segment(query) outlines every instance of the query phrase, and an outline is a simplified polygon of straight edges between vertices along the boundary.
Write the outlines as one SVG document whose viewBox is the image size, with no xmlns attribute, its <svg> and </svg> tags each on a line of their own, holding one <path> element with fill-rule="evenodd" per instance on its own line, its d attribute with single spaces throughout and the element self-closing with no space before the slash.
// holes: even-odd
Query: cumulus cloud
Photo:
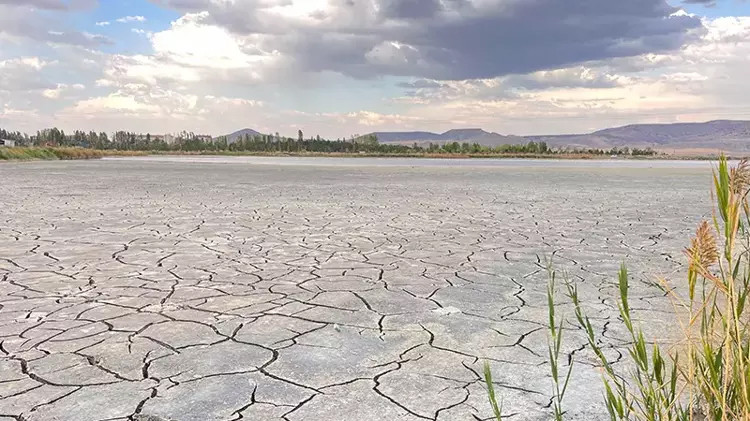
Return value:
<svg viewBox="0 0 750 421">
<path fill-rule="evenodd" d="M 273 52 L 265 52 L 253 49 L 222 27 L 203 24 L 207 14 L 203 13 L 188 14 L 173 22 L 169 29 L 154 33 L 143 31 L 138 33 L 147 36 L 152 45 L 153 54 L 129 55 L 117 54 L 109 56 L 103 64 L 103 76 L 97 83 L 113 87 L 120 87 L 130 84 L 142 84 L 177 89 L 200 84 L 218 83 L 235 84 L 254 84 L 272 76 L 278 56 Z"/>
<path fill-rule="evenodd" d="M 51 63 L 38 57 L 21 57 L 4 60 L 0 60 L 0 91 L 27 91 L 45 89 L 49 88 L 53 86 L 41 73 L 42 69 Z"/>
<path fill-rule="evenodd" d="M 139 16 L 127 16 L 119 18 L 116 21 L 120 23 L 141 22 L 141 23 L 146 21 L 146 18 L 143 16 L 137 15 Z"/>
<path fill-rule="evenodd" d="M 486 79 L 474 79 L 459 81 L 442 80 L 444 81 L 420 79 L 413 82 L 402 83 L 398 86 L 408 89 L 404 98 L 400 98 L 399 102 L 416 104 L 439 101 L 468 100 L 517 100 L 527 93 L 555 89 L 607 89 L 626 86 L 633 82 L 632 78 L 621 74 L 616 74 L 604 68 L 587 66 L 583 65 L 560 69 L 539 71 L 526 74 L 516 74 Z"/>
<path fill-rule="evenodd" d="M 162 89 L 152 89 L 142 85 L 129 85 L 108 95 L 83 99 L 56 113 L 55 118 L 75 125 L 92 129 L 118 130 L 123 128 L 122 121 L 125 116 L 130 122 L 130 130 L 135 130 L 154 133 L 177 132 L 188 128 L 194 131 L 218 134 L 217 129 L 217 119 L 223 126 L 223 130 L 232 130 L 248 123 L 248 115 L 255 115 L 259 120 L 268 118 L 262 102 L 242 98 L 220 97 L 209 95 L 198 95 Z M 259 122 L 257 126 L 261 129 L 271 129 Z"/>
<path fill-rule="evenodd" d="M 141 113 L 153 114 L 159 111 L 159 106 L 138 101 L 133 95 L 123 95 L 119 93 L 114 93 L 104 97 L 96 97 L 80 101 L 71 108 L 69 112 L 81 115 L 90 115 L 95 117 L 113 112 L 120 114 L 124 113 L 126 114 L 131 113 L 137 115 Z"/>
<path fill-rule="evenodd" d="M 69 84 L 59 83 L 53 88 L 49 89 L 45 89 L 42 93 L 43 96 L 49 99 L 57 100 L 71 92 L 78 91 L 83 91 L 86 87 L 82 84 Z"/>
</svg>

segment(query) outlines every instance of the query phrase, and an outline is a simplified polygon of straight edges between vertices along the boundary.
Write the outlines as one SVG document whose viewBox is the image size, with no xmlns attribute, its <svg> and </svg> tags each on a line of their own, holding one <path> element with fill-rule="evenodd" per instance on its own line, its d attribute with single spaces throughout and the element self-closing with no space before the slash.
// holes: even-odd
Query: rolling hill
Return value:
<svg viewBox="0 0 750 421">
<path fill-rule="evenodd" d="M 232 133 L 225 136 L 227 139 L 227 144 L 231 144 L 235 142 L 239 139 L 245 137 L 243 136 L 248 135 L 251 137 L 257 136 L 261 136 L 261 133 L 252 129 L 246 128 Z"/>
<path fill-rule="evenodd" d="M 737 153 L 750 153 L 750 121 L 728 120 L 717 120 L 702 123 L 646 124 L 636 124 L 601 130 L 591 133 L 583 134 L 527 136 L 506 136 L 477 129 L 454 129 L 441 134 L 426 132 L 373 132 L 381 143 L 422 144 L 429 142 L 437 143 L 456 142 L 477 143 L 486 146 L 544 141 L 552 147 L 591 148 L 609 149 L 615 147 L 648 147 L 665 151 L 684 151 L 707 152 L 723 151 Z"/>
<path fill-rule="evenodd" d="M 479 129 L 471 128 L 473 129 L 453 129 L 441 134 L 421 131 L 409 132 L 377 132 L 373 133 L 378 139 L 379 143 L 392 143 L 408 145 L 415 143 L 422 145 L 429 143 L 437 143 L 460 142 L 477 143 L 486 146 L 495 146 L 505 144 L 525 143 L 529 141 L 519 136 L 507 136 Z"/>
</svg>

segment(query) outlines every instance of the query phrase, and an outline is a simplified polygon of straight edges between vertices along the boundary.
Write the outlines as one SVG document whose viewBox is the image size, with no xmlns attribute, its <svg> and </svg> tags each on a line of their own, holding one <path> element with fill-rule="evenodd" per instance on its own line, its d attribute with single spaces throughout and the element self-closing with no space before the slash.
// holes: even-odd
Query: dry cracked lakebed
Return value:
<svg viewBox="0 0 750 421">
<path fill-rule="evenodd" d="M 668 300 L 654 285 L 657 275 L 680 279 L 684 262 L 681 252 L 699 219 L 709 213 L 709 165 L 697 163 L 639 163 L 375 160 L 371 159 L 150 158 L 73 162 L 2 163 L 0 171 L 0 421 L 209 420 L 483 420 L 492 416 L 481 375 L 483 361 L 490 361 L 504 405 L 512 420 L 548 420 L 551 388 L 546 359 L 546 259 L 576 283 L 610 356 L 619 361 L 625 340 L 616 316 L 614 273 L 623 260 L 633 272 L 633 310 L 649 332 L 663 339 L 673 331 Z M 602 419 L 600 373 L 581 333 L 566 323 L 565 360 L 577 363 L 566 405 L 571 420 Z M 562 302 L 559 312 L 568 315 L 571 307 Z"/>
</svg>

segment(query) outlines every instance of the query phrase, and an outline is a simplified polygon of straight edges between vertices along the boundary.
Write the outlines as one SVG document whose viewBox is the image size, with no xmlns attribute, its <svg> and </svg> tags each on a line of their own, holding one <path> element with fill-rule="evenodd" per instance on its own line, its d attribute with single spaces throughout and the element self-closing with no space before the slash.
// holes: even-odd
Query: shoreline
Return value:
<svg viewBox="0 0 750 421">
<path fill-rule="evenodd" d="M 579 153 L 560 153 L 538 154 L 513 153 L 503 154 L 459 154 L 437 153 L 356 153 L 298 152 L 199 151 L 148 151 L 104 150 L 68 147 L 18 147 L 0 148 L 0 162 L 36 161 L 41 160 L 75 160 L 98 159 L 109 157 L 183 156 L 205 156 L 300 157 L 313 158 L 317 157 L 340 158 L 406 158 L 429 159 L 499 159 L 574 160 L 653 160 L 692 161 L 715 160 L 719 156 L 695 155 L 614 156 Z M 728 155 L 729 160 L 734 158 Z"/>
</svg>

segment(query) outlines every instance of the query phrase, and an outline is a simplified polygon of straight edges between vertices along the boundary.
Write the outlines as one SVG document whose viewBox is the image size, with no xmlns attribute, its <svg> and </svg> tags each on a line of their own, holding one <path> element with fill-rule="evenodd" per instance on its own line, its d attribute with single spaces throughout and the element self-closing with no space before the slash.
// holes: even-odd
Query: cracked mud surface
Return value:
<svg viewBox="0 0 750 421">
<path fill-rule="evenodd" d="M 351 166 L 253 165 L 257 160 L 225 160 L 221 163 L 134 160 L 1 164 L 0 174 L 0 421 L 209 420 L 476 420 L 491 417 L 481 376 L 483 361 L 490 360 L 506 411 L 516 420 L 548 420 L 551 392 L 546 355 L 545 258 L 554 255 L 554 264 L 579 285 L 580 292 L 613 360 L 620 359 L 624 336 L 615 316 L 615 272 L 623 260 L 631 267 L 634 311 L 649 332 L 666 338 L 671 330 L 669 302 L 653 284 L 657 275 L 680 277 L 683 259 L 680 253 L 699 219 L 709 211 L 707 166 L 676 168 L 601 168 L 551 163 L 552 168 L 505 165 L 467 168 L 456 165 L 367 166 L 378 160 L 341 160 Z M 568 325 L 565 352 L 577 365 L 567 403 L 570 419 L 602 419 L 600 375 L 580 333 Z"/>
</svg>

